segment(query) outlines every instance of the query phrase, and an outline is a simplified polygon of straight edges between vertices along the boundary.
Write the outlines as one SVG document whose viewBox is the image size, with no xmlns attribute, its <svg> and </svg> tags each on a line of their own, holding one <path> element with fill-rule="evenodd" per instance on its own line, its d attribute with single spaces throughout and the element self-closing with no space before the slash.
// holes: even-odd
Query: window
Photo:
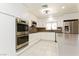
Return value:
<svg viewBox="0 0 79 59">
<path fill-rule="evenodd" d="M 51 30 L 51 23 L 47 23 L 46 26 L 46 30 Z"/>
<path fill-rule="evenodd" d="M 51 24 L 52 26 L 52 30 L 57 30 L 57 23 L 53 23 Z"/>
<path fill-rule="evenodd" d="M 57 22 L 48 22 L 46 25 L 46 30 L 57 30 Z"/>
</svg>

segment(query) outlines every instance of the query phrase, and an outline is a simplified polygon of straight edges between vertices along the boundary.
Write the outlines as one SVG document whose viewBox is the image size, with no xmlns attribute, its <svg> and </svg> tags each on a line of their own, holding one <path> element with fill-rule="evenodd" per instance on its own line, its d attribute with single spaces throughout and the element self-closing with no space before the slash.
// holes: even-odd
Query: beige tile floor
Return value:
<svg viewBox="0 0 79 59">
<path fill-rule="evenodd" d="M 79 56 L 79 35 L 77 34 L 57 34 L 56 37 L 58 42 L 56 43 L 52 41 L 50 41 L 42 40 L 37 43 L 25 51 L 21 54 L 19 55 L 22 56 Z"/>
<path fill-rule="evenodd" d="M 57 36 L 57 38 L 59 43 L 58 44 L 58 50 L 59 54 L 57 55 L 64 56 L 79 56 L 79 34 L 62 34 L 64 35 L 60 34 Z"/>
</svg>

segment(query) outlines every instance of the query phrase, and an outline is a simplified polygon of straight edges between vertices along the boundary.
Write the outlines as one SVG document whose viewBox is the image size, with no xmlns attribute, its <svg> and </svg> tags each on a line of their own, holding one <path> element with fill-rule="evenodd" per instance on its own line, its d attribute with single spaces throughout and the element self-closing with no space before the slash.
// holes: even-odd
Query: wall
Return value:
<svg viewBox="0 0 79 59">
<path fill-rule="evenodd" d="M 79 19 L 79 13 L 73 13 L 69 14 L 65 14 L 61 16 L 55 17 L 52 18 L 57 21 L 58 25 L 58 27 L 63 27 L 63 20 L 67 20 L 70 19 L 68 20 L 73 19 Z M 39 19 L 38 22 L 38 27 L 45 27 L 47 19 Z"/>
<path fill-rule="evenodd" d="M 27 6 L 26 8 L 23 4 L 19 3 L 12 3 L 14 4 L 10 3 L 3 3 L 1 4 L 0 5 L 0 12 L 3 12 L 7 14 L 12 15 L 16 17 L 19 17 L 26 20 L 29 20 L 29 24 L 30 26 L 31 24 L 30 20 L 31 21 L 32 20 L 36 21 L 38 19 L 36 17 L 27 11 Z"/>
<path fill-rule="evenodd" d="M 62 28 L 64 24 L 63 24 L 63 20 L 67 20 L 70 19 L 68 20 L 73 19 L 79 19 L 79 13 L 72 13 L 70 14 L 66 14 L 60 17 L 59 20 L 62 20 L 58 22 L 60 22 L 59 26 L 61 23 L 62 25 L 61 24 Z M 63 27 L 63 32 L 64 32 L 64 28 Z"/>
<path fill-rule="evenodd" d="M 46 19 L 38 19 L 37 22 L 37 27 L 45 27 L 46 25 Z"/>
<path fill-rule="evenodd" d="M 40 27 L 46 27 L 46 24 L 48 20 L 48 18 L 44 18 L 46 19 L 38 19 L 37 22 L 38 22 L 37 26 Z M 61 17 L 53 17 L 53 21 L 56 21 L 57 22 L 59 27 L 62 27 L 62 23 L 63 25 Z"/>
</svg>

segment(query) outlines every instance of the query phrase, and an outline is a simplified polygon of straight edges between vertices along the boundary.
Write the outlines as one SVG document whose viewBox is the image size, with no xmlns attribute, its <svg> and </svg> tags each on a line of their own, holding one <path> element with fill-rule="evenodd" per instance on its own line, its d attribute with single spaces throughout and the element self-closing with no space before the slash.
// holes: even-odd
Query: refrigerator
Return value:
<svg viewBox="0 0 79 59">
<path fill-rule="evenodd" d="M 79 27 L 79 23 L 78 19 L 74 19 L 72 20 L 64 20 L 64 33 L 77 34 L 79 33 L 78 29 Z"/>
</svg>

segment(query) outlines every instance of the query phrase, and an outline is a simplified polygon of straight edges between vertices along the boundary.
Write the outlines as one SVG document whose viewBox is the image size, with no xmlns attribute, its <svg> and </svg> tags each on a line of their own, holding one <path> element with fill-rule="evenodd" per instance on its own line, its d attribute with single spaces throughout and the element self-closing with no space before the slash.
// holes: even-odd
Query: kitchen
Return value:
<svg viewBox="0 0 79 59">
<path fill-rule="evenodd" d="M 79 40 L 78 36 L 79 30 L 78 32 L 79 26 L 78 22 L 79 20 L 79 4 L 74 4 L 76 3 L 71 4 L 61 3 L 57 4 L 59 3 L 46 3 L 48 4 L 40 3 L 36 4 L 30 3 L 3 3 L 1 4 L 0 2 L 0 28 L 1 26 L 0 31 L 1 29 L 0 34 L 1 38 L 0 45 L 0 55 L 7 56 L 54 56 L 71 55 L 79 55 L 78 50 L 79 49 L 78 46 L 79 43 L 78 38 Z M 75 47 L 76 45 L 76 49 Z M 53 9 L 50 9 L 51 8 Z"/>
</svg>

